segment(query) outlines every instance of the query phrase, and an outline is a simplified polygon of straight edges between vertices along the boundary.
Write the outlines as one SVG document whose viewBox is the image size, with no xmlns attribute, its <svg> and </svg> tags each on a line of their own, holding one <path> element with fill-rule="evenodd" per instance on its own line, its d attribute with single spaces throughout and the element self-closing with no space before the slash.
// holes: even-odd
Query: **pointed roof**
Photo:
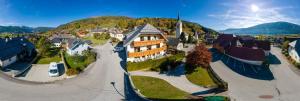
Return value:
<svg viewBox="0 0 300 101">
<path fill-rule="evenodd" d="M 133 40 L 141 34 L 159 34 L 161 35 L 166 39 L 161 31 L 156 28 L 150 24 L 146 23 L 148 24 L 146 24 L 142 26 L 137 27 L 134 31 L 130 32 L 126 37 L 125 41 L 124 42 L 124 46 L 126 46 L 130 44 Z"/>
</svg>

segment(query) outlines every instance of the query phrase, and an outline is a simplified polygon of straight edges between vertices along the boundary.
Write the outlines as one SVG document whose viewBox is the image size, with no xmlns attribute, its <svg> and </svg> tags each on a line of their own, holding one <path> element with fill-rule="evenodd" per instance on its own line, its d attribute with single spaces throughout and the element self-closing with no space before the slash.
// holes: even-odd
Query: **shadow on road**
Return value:
<svg viewBox="0 0 300 101">
<path fill-rule="evenodd" d="M 191 94 L 197 96 L 198 95 L 211 94 L 216 94 L 224 92 L 224 90 L 223 89 L 216 88 L 212 89 L 211 89 L 204 91 L 193 93 Z"/>
<path fill-rule="evenodd" d="M 273 80 L 274 78 L 274 77 L 270 69 L 268 64 L 258 65 L 253 65 L 241 62 L 230 57 L 224 54 L 218 52 L 214 49 L 210 49 L 210 50 L 212 54 L 212 62 L 221 61 L 229 68 L 233 71 L 239 74 L 250 78 L 262 80 Z M 276 63 L 278 63 L 278 61 L 271 60 L 274 61 Z"/>
<path fill-rule="evenodd" d="M 63 63 L 58 63 L 57 65 L 59 73 L 59 76 L 63 75 L 65 73 L 65 69 Z"/>
<path fill-rule="evenodd" d="M 267 59 L 269 64 L 281 64 L 281 62 L 276 56 L 271 53 L 270 53 Z"/>
</svg>

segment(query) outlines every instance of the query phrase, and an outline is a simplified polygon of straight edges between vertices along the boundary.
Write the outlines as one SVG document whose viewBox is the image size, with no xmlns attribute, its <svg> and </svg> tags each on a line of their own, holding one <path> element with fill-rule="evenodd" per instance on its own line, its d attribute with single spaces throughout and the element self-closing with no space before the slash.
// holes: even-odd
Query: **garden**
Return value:
<svg viewBox="0 0 300 101">
<path fill-rule="evenodd" d="M 65 73 L 70 76 L 71 75 L 75 75 L 81 72 L 90 64 L 96 61 L 96 53 L 89 51 L 91 50 L 87 50 L 83 52 L 82 55 L 77 54 L 75 55 L 70 55 L 66 53 L 63 53 L 65 62 L 68 68 L 67 72 Z"/>
<path fill-rule="evenodd" d="M 106 43 L 108 39 L 109 40 L 110 39 L 110 35 L 107 33 L 101 33 L 103 34 L 98 33 L 94 33 L 93 36 L 88 36 L 82 39 L 87 40 L 91 40 L 92 42 L 92 46 L 98 45 L 102 45 Z"/>
</svg>

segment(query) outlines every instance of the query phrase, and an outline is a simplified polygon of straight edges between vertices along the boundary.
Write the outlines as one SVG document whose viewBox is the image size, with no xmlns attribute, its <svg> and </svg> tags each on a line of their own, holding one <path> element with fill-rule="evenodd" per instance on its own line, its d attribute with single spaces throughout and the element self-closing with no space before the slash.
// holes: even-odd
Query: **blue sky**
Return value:
<svg viewBox="0 0 300 101">
<path fill-rule="evenodd" d="M 75 20 L 90 17 L 108 15 L 119 15 L 133 17 L 159 17 L 176 18 L 177 12 L 181 13 L 181 19 L 198 23 L 204 26 L 218 30 L 229 28 L 239 28 L 248 27 L 262 23 L 280 21 L 285 21 L 300 24 L 300 8 L 297 6 L 300 4 L 300 0 L 0 0 L 0 25 L 22 25 L 35 27 L 40 26 L 49 26 L 54 27 Z"/>
</svg>

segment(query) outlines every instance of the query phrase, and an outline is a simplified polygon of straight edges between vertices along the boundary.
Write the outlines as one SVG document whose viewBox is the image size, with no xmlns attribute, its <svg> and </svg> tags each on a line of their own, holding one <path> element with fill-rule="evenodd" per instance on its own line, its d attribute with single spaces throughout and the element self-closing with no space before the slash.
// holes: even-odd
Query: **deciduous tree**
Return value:
<svg viewBox="0 0 300 101">
<path fill-rule="evenodd" d="M 186 58 L 186 63 L 190 65 L 196 66 L 198 66 L 196 67 L 201 66 L 205 68 L 209 67 L 209 64 L 211 60 L 212 59 L 211 54 L 207 48 L 206 48 L 204 44 L 201 43 L 199 44 L 196 46 L 195 46 L 194 50 L 189 53 Z"/>
</svg>

